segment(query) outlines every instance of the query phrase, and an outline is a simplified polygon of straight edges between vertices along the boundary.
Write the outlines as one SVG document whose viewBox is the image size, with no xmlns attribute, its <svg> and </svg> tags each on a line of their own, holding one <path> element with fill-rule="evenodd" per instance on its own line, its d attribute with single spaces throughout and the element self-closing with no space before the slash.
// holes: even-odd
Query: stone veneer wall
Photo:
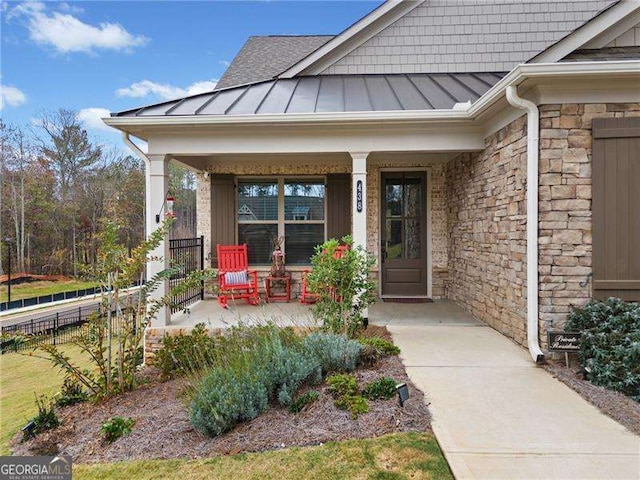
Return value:
<svg viewBox="0 0 640 480">
<path fill-rule="evenodd" d="M 571 306 L 583 306 L 591 296 L 591 284 L 585 287 L 580 286 L 592 269 L 592 118 L 603 118 L 640 116 L 640 104 L 554 104 L 540 106 L 541 128 L 540 132 L 539 239 L 539 282 L 541 343 L 546 344 L 546 330 L 563 328 Z"/>
<path fill-rule="evenodd" d="M 474 315 L 522 345 L 526 344 L 526 119 L 522 117 L 486 139 L 486 149 L 481 152 L 461 155 L 447 164 L 447 185 L 450 287 L 448 296 Z M 592 141 L 591 122 L 593 118 L 606 118 L 640 116 L 640 104 L 554 104 L 540 106 L 539 213 L 539 320 L 540 344 L 546 348 L 546 331 L 563 327 L 571 307 L 584 305 L 591 296 L 591 285 L 579 286 L 592 271 L 592 171 L 591 167 Z"/>
<path fill-rule="evenodd" d="M 447 263 L 448 233 L 446 227 L 445 165 L 441 163 L 425 165 L 425 162 L 415 161 L 402 163 L 402 167 L 411 168 L 429 168 L 431 172 L 431 198 L 427 201 L 431 203 L 432 233 L 433 291 L 433 298 L 445 298 L 448 276 Z M 349 162 L 324 162 L 318 163 L 309 162 L 285 163 L 248 162 L 213 165 L 207 169 L 208 173 L 254 176 L 265 175 L 321 175 L 331 173 L 348 173 L 352 170 Z M 398 163 L 386 162 L 382 160 L 373 160 L 368 163 L 367 188 L 367 250 L 377 256 L 379 241 L 379 189 L 380 169 L 388 167 L 398 168 Z M 205 257 L 211 250 L 210 238 L 211 200 L 211 181 L 203 174 L 197 174 L 197 234 L 205 237 Z M 299 293 L 301 272 L 289 267 L 293 275 L 292 292 Z M 376 264 L 372 273 L 377 278 L 378 268 Z"/>
<path fill-rule="evenodd" d="M 446 167 L 449 269 L 450 282 L 448 296 L 472 314 L 519 343 L 526 343 L 526 201 L 526 119 L 521 117 L 486 139 L 486 148 L 482 152 L 464 153 L 449 162 Z"/>
</svg>

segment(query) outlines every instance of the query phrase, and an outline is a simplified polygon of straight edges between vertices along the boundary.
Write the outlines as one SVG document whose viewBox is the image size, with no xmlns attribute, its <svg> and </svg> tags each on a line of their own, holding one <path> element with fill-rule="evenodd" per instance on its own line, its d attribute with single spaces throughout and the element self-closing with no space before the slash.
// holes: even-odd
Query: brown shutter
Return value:
<svg viewBox="0 0 640 480">
<path fill-rule="evenodd" d="M 640 118 L 593 119 L 593 296 L 597 299 L 605 299 L 609 297 L 618 297 L 628 301 L 640 301 L 640 202 Z"/>
<path fill-rule="evenodd" d="M 235 192 L 234 175 L 211 175 L 211 235 L 212 267 L 217 268 L 218 262 L 216 250 L 216 244 L 232 245 L 236 243 Z"/>
<path fill-rule="evenodd" d="M 333 238 L 340 239 L 344 236 L 351 234 L 351 174 L 329 174 L 327 177 L 327 239 Z"/>
</svg>

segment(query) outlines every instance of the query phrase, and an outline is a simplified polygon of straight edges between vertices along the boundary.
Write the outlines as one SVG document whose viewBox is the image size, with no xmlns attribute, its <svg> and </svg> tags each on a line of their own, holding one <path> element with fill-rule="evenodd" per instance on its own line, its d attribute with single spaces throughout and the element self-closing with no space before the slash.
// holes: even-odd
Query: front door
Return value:
<svg viewBox="0 0 640 480">
<path fill-rule="evenodd" d="M 426 200 L 426 174 L 422 172 L 383 172 L 381 181 L 381 258 L 382 296 L 427 296 L 427 289 Z"/>
</svg>

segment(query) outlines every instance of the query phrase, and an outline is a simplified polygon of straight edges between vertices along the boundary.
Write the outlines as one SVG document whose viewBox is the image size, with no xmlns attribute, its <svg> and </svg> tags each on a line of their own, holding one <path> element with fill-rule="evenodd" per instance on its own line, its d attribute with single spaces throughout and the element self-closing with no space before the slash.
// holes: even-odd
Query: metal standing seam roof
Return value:
<svg viewBox="0 0 640 480">
<path fill-rule="evenodd" d="M 457 103 L 474 102 L 500 80 L 506 73 L 419 74 L 367 75 L 328 75 L 301 77 L 289 79 L 276 79 L 228 89 L 219 90 L 140 108 L 111 114 L 116 117 L 219 115 L 237 115 L 339 112 L 361 112 L 415 110 L 450 109 Z"/>
</svg>

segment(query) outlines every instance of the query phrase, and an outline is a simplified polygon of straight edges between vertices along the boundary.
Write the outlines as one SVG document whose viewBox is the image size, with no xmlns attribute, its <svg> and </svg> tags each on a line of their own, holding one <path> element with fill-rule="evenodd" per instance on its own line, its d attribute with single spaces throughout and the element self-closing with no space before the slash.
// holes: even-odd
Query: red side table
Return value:
<svg viewBox="0 0 640 480">
<path fill-rule="evenodd" d="M 267 276 L 265 279 L 266 301 L 268 302 L 281 301 L 290 302 L 291 294 L 291 275 L 281 277 Z M 284 283 L 285 287 L 284 293 L 276 293 L 272 292 L 272 287 L 279 283 Z"/>
</svg>

